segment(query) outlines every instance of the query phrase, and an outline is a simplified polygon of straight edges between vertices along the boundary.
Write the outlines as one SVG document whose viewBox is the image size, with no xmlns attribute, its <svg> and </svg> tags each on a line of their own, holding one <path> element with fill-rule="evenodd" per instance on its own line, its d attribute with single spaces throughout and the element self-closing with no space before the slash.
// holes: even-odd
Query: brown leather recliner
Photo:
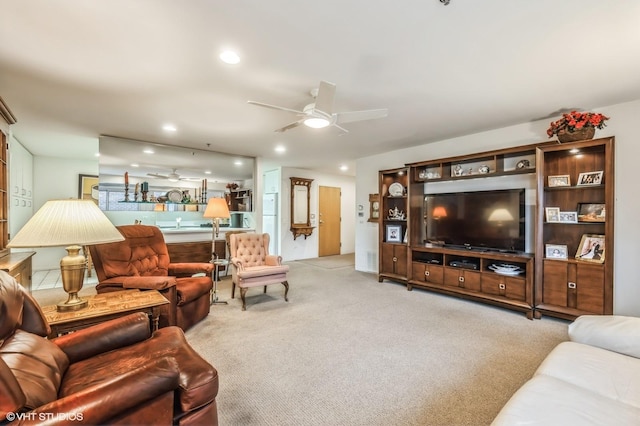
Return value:
<svg viewBox="0 0 640 426">
<path fill-rule="evenodd" d="M 208 315 L 210 310 L 210 294 L 213 285 L 211 275 L 213 267 L 212 263 L 171 263 L 166 244 L 163 235 L 158 227 L 145 225 L 122 225 L 117 227 L 124 237 L 125 241 L 90 246 L 90 252 L 99 282 L 95 289 L 100 293 L 134 288 L 159 290 L 170 302 L 169 307 L 160 313 L 160 326 L 177 325 L 185 331 Z M 192 276 L 198 274 L 202 276 Z"/>
<path fill-rule="evenodd" d="M 89 424 L 218 425 L 216 399 L 219 385 L 217 371 L 193 350 L 186 340 L 183 331 L 177 327 L 163 328 L 151 334 L 149 318 L 143 313 L 137 313 L 112 320 L 50 340 L 43 337 L 50 333 L 50 328 L 36 301 L 6 272 L 0 271 L 0 424 Z"/>
</svg>

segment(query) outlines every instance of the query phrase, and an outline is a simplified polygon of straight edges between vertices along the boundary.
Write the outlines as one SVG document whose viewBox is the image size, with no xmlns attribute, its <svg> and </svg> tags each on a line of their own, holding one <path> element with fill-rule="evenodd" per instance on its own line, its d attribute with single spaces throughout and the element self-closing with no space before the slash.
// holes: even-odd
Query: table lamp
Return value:
<svg viewBox="0 0 640 426">
<path fill-rule="evenodd" d="M 225 218 L 230 218 L 230 214 L 228 206 L 225 199 L 221 198 L 210 198 L 208 202 L 207 206 L 203 215 L 204 218 L 212 218 L 214 227 L 214 232 L 213 237 L 217 238 L 219 235 L 219 220 Z"/>
<path fill-rule="evenodd" d="M 73 311 L 81 309 L 87 306 L 88 302 L 78 297 L 78 292 L 82 289 L 87 262 L 85 256 L 80 254 L 81 246 L 121 241 L 125 239 L 116 228 L 92 200 L 66 199 L 47 201 L 11 240 L 6 247 L 13 248 L 23 248 L 65 246 L 68 253 L 60 262 L 62 280 L 64 289 L 68 294 L 68 300 L 57 304 L 57 311 Z"/>
</svg>

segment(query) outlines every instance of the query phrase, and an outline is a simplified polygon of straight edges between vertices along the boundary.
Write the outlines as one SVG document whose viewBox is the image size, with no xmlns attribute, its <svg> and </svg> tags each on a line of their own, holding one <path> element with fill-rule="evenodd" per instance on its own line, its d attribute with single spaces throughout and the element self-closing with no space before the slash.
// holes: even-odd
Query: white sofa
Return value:
<svg viewBox="0 0 640 426">
<path fill-rule="evenodd" d="M 560 425 L 564 426 L 579 425 L 640 425 L 640 318 L 619 316 L 588 316 L 579 317 L 569 325 L 569 341 L 556 346 L 538 368 L 534 376 L 517 391 L 502 409 L 493 422 L 493 426 L 516 425 Z"/>
</svg>

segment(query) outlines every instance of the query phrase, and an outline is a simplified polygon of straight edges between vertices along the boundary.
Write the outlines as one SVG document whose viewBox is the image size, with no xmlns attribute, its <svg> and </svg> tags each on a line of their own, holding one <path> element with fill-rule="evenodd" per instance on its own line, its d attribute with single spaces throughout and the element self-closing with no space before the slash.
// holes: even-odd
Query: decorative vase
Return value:
<svg viewBox="0 0 640 426">
<path fill-rule="evenodd" d="M 584 128 L 570 132 L 562 131 L 557 134 L 557 137 L 560 143 L 577 141 L 593 139 L 595 132 L 595 127 L 584 127 Z"/>
</svg>

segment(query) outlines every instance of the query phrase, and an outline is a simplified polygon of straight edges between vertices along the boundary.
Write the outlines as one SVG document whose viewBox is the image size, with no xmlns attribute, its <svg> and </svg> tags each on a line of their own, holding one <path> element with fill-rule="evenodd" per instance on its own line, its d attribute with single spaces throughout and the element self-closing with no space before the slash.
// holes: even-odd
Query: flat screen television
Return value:
<svg viewBox="0 0 640 426">
<path fill-rule="evenodd" d="M 427 243 L 470 249 L 490 250 L 516 252 L 525 252 L 525 189 L 507 189 L 501 190 L 430 194 L 425 195 L 424 210 Z"/>
</svg>

